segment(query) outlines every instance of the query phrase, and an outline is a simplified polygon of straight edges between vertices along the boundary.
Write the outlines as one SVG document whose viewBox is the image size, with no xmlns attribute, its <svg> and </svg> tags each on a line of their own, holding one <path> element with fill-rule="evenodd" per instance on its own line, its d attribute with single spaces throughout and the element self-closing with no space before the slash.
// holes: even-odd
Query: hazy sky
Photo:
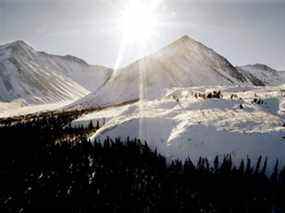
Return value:
<svg viewBox="0 0 285 213">
<path fill-rule="evenodd" d="M 129 45 L 127 50 L 123 56 L 122 66 L 142 56 L 157 50 L 180 37 L 186 34 L 214 49 L 227 58 L 235 65 L 242 65 L 251 63 L 265 63 L 277 69 L 285 70 L 285 0 L 243 0 L 213 0 L 209 1 L 179 0 L 163 0 L 158 10 L 161 25 L 156 29 L 156 33 L 144 49 L 140 49 L 133 45 Z M 23 0 L 0 0 L 0 44 L 20 39 L 24 40 L 37 49 L 56 54 L 70 54 L 81 58 L 92 64 L 99 64 L 113 67 L 116 61 L 120 47 L 121 39 L 116 22 L 121 12 L 128 0 Z"/>
</svg>

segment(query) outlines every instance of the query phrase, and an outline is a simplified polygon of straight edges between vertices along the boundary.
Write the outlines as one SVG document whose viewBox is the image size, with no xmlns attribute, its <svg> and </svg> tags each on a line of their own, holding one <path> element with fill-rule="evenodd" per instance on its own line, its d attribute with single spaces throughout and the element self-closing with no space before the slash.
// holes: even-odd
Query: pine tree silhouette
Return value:
<svg viewBox="0 0 285 213">
<path fill-rule="evenodd" d="M 119 138 L 93 141 L 92 144 L 88 139 L 91 127 L 72 127 L 69 123 L 85 111 L 73 111 L 75 112 L 51 113 L 44 113 L 37 116 L 29 115 L 25 117 L 7 119 L 0 121 L 0 134 L 2 138 L 0 145 L 0 204 L 1 212 L 28 212 L 34 208 L 65 211 L 74 212 L 159 212 L 172 210 L 174 212 L 222 212 L 229 213 L 251 212 L 268 213 L 274 211 L 285 212 L 285 167 L 279 171 L 280 163 L 277 159 L 271 176 L 267 176 L 271 168 L 267 168 L 267 158 L 263 159 L 260 155 L 255 165 L 249 158 L 241 161 L 237 169 L 230 155 L 222 157 L 216 156 L 212 162 L 202 157 L 195 161 L 188 158 L 184 161 L 167 159 L 156 150 L 151 149 L 147 142 L 134 138 L 123 140 Z M 96 131 L 98 123 L 92 127 L 92 131 Z"/>
</svg>

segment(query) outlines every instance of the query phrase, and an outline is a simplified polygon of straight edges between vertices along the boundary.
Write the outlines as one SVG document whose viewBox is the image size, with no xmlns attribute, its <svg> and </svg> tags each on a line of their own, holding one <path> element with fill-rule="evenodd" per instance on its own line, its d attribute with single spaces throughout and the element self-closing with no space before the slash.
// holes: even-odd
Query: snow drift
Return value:
<svg viewBox="0 0 285 213">
<path fill-rule="evenodd" d="M 161 98 L 149 101 L 142 101 L 117 107 L 111 107 L 88 114 L 72 122 L 72 126 L 87 125 L 92 121 L 95 125 L 98 120 L 102 127 L 91 137 L 91 140 L 120 137 L 124 139 L 128 137 L 133 138 L 140 138 L 149 142 L 149 146 L 171 159 L 179 158 L 184 159 L 190 156 L 193 160 L 197 160 L 202 155 L 212 160 L 216 155 L 231 154 L 234 160 L 238 161 L 248 156 L 253 160 L 257 159 L 260 155 L 268 157 L 272 165 L 277 157 L 285 164 L 285 138 L 283 99 L 280 88 L 258 88 L 254 87 L 246 89 L 242 87 L 221 87 L 215 88 L 222 90 L 223 95 L 223 99 L 211 99 L 195 98 L 195 93 L 211 91 L 210 88 L 201 87 L 199 88 L 178 88 L 170 90 Z M 259 104 L 253 101 L 256 97 L 260 98 L 264 101 Z"/>
</svg>

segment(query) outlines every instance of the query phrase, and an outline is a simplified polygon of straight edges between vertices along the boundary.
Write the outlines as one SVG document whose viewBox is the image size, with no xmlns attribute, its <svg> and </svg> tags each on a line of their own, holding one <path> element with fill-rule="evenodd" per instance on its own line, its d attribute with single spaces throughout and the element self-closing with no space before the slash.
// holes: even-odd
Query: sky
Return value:
<svg viewBox="0 0 285 213">
<path fill-rule="evenodd" d="M 184 35 L 188 35 L 220 53 L 235 65 L 261 63 L 269 65 L 276 69 L 285 70 L 285 0 L 188 0 L 161 0 L 160 4 L 156 11 L 159 18 L 155 33 L 143 47 L 133 44 L 126 45 L 123 55 L 121 51 L 122 39 L 118 22 L 121 12 L 131 0 L 82 0 L 78 1 L 70 0 L 0 0 L 0 44 L 22 39 L 36 49 L 50 53 L 62 55 L 70 54 L 86 60 L 89 64 L 97 64 L 111 67 L 124 66 L 144 56 L 155 52 Z M 118 66 L 118 58 L 121 54 L 121 59 Z"/>
</svg>

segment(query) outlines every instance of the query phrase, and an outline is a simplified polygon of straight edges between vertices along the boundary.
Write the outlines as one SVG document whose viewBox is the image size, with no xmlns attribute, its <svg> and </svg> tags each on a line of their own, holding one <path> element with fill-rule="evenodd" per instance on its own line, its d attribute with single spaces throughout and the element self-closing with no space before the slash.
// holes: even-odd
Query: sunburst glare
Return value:
<svg viewBox="0 0 285 213">
<path fill-rule="evenodd" d="M 120 67 L 123 60 L 125 54 L 129 48 L 136 48 L 136 50 L 140 52 L 144 52 L 143 50 L 150 46 L 152 41 L 155 36 L 159 34 L 159 29 L 158 29 L 161 24 L 161 22 L 158 10 L 163 0 L 152 0 L 146 1 L 132 0 L 130 1 L 126 1 L 125 5 L 119 13 L 119 16 L 117 20 L 117 28 L 119 32 L 121 40 L 120 42 L 120 46 L 116 62 L 114 68 L 116 70 Z"/>
<path fill-rule="evenodd" d="M 149 45 L 151 45 L 151 41 L 153 37 L 158 32 L 159 18 L 157 10 L 162 0 L 141 1 L 137 0 L 133 0 L 128 2 L 123 10 L 121 11 L 118 26 L 122 37 L 121 44 L 117 60 L 115 66 L 115 74 L 118 67 L 119 67 L 126 49 L 130 46 L 135 46 L 139 52 L 140 51 Z M 144 74 L 145 64 L 140 62 L 139 67 L 139 83 L 138 87 L 139 93 L 139 98 L 140 102 L 139 107 L 140 116 L 142 116 L 143 109 L 144 89 Z M 142 136 L 143 126 L 141 118 L 139 121 L 139 137 Z"/>
<path fill-rule="evenodd" d="M 155 34 L 158 23 L 158 16 L 156 13 L 157 3 L 148 3 L 145 1 L 130 1 L 122 11 L 120 15 L 119 22 L 119 28 L 124 38 L 127 43 L 135 43 L 144 44 Z"/>
</svg>

